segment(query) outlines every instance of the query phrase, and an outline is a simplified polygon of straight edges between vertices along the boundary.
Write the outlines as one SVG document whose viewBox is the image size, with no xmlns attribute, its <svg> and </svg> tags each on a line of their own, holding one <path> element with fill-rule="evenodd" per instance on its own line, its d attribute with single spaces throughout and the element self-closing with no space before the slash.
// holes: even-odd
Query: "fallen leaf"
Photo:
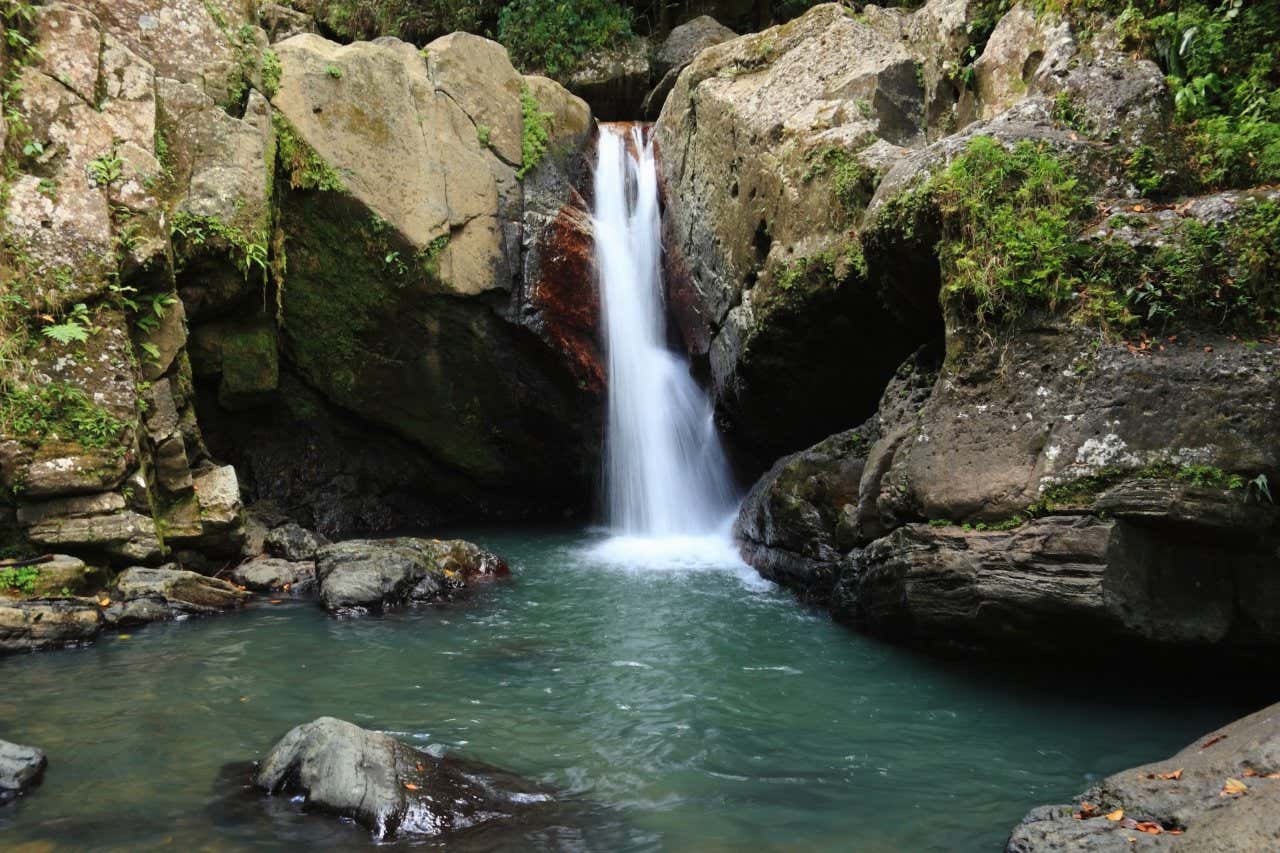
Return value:
<svg viewBox="0 0 1280 853">
<path fill-rule="evenodd" d="M 277 605 L 283 603 L 283 599 L 274 599 L 269 601 L 270 604 Z"/>
<path fill-rule="evenodd" d="M 1247 792 L 1248 789 L 1246 784 L 1237 779 L 1232 778 L 1228 778 L 1219 794 L 1221 797 L 1241 795 Z"/>
<path fill-rule="evenodd" d="M 1183 773 L 1183 767 L 1170 772 L 1157 774 L 1159 779 L 1168 780 L 1176 780 L 1180 779 Z"/>
<path fill-rule="evenodd" d="M 291 585 L 289 583 L 285 583 L 282 588 L 285 592 L 289 590 Z"/>
<path fill-rule="evenodd" d="M 1167 830 L 1167 834 L 1174 835 L 1180 835 L 1184 834 L 1184 830 L 1178 829 L 1171 829 Z"/>
<path fill-rule="evenodd" d="M 1144 212 L 1144 206 L 1140 204 L 1137 204 L 1132 207 L 1132 212 Z"/>
<path fill-rule="evenodd" d="M 1211 346 L 1205 346 L 1204 348 L 1204 352 L 1207 353 L 1212 353 L 1213 351 L 1213 347 Z"/>
<path fill-rule="evenodd" d="M 1163 833 L 1163 828 L 1160 824 L 1148 821 L 1139 822 L 1135 828 L 1138 831 L 1148 834 L 1153 834 L 1157 835 Z"/>
<path fill-rule="evenodd" d="M 1256 771 L 1252 768 L 1245 768 L 1241 775 L 1244 777 L 1253 777 L 1258 775 Z"/>
<path fill-rule="evenodd" d="M 416 765 L 416 767 L 417 771 L 421 772 L 425 772 L 425 768 L 423 764 L 420 763 Z"/>
<path fill-rule="evenodd" d="M 420 789 L 416 784 L 406 782 L 404 785 L 405 788 L 410 791 L 416 791 Z"/>
<path fill-rule="evenodd" d="M 1225 734 L 1221 734 L 1210 739 L 1201 745 L 1201 749 L 1207 748 L 1221 741 L 1228 736 Z"/>
<path fill-rule="evenodd" d="M 1094 817 L 1097 811 L 1097 807 L 1091 803 L 1083 802 L 1079 805 L 1080 809 L 1079 816 L 1083 819 Z"/>
<path fill-rule="evenodd" d="M 1105 815 L 1106 819 L 1113 822 L 1120 821 L 1124 817 L 1124 813 L 1123 809 L 1116 809 L 1116 810 Z"/>
<path fill-rule="evenodd" d="M 111 604 L 111 600 L 108 598 L 103 598 L 98 601 L 98 605 L 101 607 L 106 607 Z"/>
<path fill-rule="evenodd" d="M 1273 772 L 1265 775 L 1263 778 L 1270 779 L 1280 779 L 1280 772 Z"/>
<path fill-rule="evenodd" d="M 131 639 L 131 635 L 129 634 L 120 634 L 119 636 L 118 634 L 118 639 L 122 640 L 126 640 Z"/>
</svg>

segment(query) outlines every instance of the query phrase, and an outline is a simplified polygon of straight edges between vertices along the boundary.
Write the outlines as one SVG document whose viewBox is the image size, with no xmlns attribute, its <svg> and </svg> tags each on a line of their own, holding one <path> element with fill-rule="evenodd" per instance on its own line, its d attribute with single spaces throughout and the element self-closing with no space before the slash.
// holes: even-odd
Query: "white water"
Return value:
<svg viewBox="0 0 1280 853">
<path fill-rule="evenodd" d="M 652 143 L 642 126 L 602 124 L 594 179 L 595 207 L 593 222 L 608 355 L 608 415 L 606 439 L 605 486 L 609 527 L 619 536 L 604 546 L 609 556 L 650 564 L 709 560 L 720 565 L 738 561 L 729 544 L 728 523 L 736 503 L 726 460 L 714 423 L 712 405 L 690 375 L 687 363 L 667 348 L 661 269 L 661 237 L 656 168 Z"/>
</svg>

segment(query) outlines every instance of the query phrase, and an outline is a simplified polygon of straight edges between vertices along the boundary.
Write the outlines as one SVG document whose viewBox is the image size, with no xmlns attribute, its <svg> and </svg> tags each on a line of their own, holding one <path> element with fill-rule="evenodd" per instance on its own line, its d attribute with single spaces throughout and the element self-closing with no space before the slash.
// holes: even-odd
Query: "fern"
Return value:
<svg viewBox="0 0 1280 853">
<path fill-rule="evenodd" d="M 47 326 L 43 330 L 44 336 L 52 339 L 61 344 L 65 345 L 74 342 L 84 342 L 88 340 L 88 331 L 78 323 L 73 320 L 69 320 L 63 323 Z"/>
</svg>

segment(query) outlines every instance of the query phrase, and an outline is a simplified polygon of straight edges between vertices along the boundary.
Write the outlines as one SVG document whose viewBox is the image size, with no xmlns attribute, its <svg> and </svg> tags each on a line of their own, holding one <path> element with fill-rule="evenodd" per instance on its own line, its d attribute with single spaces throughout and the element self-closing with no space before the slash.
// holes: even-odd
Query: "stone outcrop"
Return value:
<svg viewBox="0 0 1280 853">
<path fill-rule="evenodd" d="M 735 38 L 737 34 L 708 15 L 701 15 L 675 27 L 671 31 L 654 52 L 651 65 L 651 78 L 654 86 L 645 97 L 641 107 L 641 113 L 646 120 L 656 120 L 668 95 L 674 87 L 680 73 L 704 49 Z"/>
<path fill-rule="evenodd" d="M 836 4 L 817 6 L 793 22 L 706 48 L 680 73 L 656 126 L 670 208 L 664 222 L 669 300 L 690 354 L 708 364 L 716 402 L 732 442 L 760 464 L 870 415 L 880 389 L 904 357 L 939 331 L 937 313 L 896 311 L 874 285 L 856 235 L 860 217 L 880 175 L 927 138 L 924 86 L 916 64 L 937 45 L 915 43 L 905 36 L 914 18 L 899 11 L 871 9 L 855 17 Z"/>
<path fill-rule="evenodd" d="M 409 747 L 390 737 L 331 717 L 322 717 L 290 730 L 264 757 L 256 775 L 255 785 L 270 794 L 300 798 L 304 808 L 350 819 L 369 830 L 378 841 L 444 836 L 469 827 L 500 825 L 511 820 L 530 820 L 538 811 L 547 809 L 554 800 L 549 792 L 496 768 L 452 757 L 441 758 Z"/>
<path fill-rule="evenodd" d="M 111 599 L 102 612 L 108 625 L 119 626 L 214 614 L 243 606 L 248 599 L 248 594 L 226 581 L 171 567 L 153 568 L 133 567 L 121 572 L 110 591 Z"/>
<path fill-rule="evenodd" d="M 463 540 L 446 541 L 409 538 L 382 540 L 352 540 L 324 546 L 317 551 L 316 562 L 321 604 L 329 611 L 341 615 L 358 615 L 416 602 L 439 601 L 453 596 L 474 583 L 507 575 L 510 571 L 502 558 Z"/>
<path fill-rule="evenodd" d="M 0 805 L 23 794 L 40 783 L 48 763 L 44 750 L 0 740 Z"/>
<path fill-rule="evenodd" d="M 567 88 L 588 103 L 596 116 L 603 121 L 621 121 L 634 120 L 642 115 L 642 105 L 651 84 L 650 54 L 652 49 L 650 41 L 643 37 L 635 37 L 616 47 L 595 51 L 582 58 L 578 65 L 564 81 Z"/>
<path fill-rule="evenodd" d="M 1280 840 L 1280 708 L 1273 705 L 1201 737 L 1170 758 L 1116 773 L 1081 794 L 1074 803 L 1034 808 L 1013 831 L 1006 845 L 1007 853 L 1033 853 L 1084 849 L 1100 851 L 1156 850 L 1177 846 L 1200 851 L 1247 851 L 1273 849 Z"/>
</svg>

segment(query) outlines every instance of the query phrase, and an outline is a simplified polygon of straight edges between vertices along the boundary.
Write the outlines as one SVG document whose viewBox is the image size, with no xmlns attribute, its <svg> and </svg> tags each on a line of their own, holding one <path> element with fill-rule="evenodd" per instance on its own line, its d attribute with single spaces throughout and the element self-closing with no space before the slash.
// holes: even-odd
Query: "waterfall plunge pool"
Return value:
<svg viewBox="0 0 1280 853">
<path fill-rule="evenodd" d="M 257 606 L 238 614 L 146 627 L 128 637 L 104 635 L 94 647 L 0 659 L 0 738 L 42 746 L 51 758 L 44 784 L 15 805 L 0 808 L 0 848 L 42 850 L 373 849 L 366 831 L 323 815 L 301 815 L 296 804 L 236 793 L 237 782 L 220 778 L 224 764 L 258 759 L 288 728 L 321 715 L 336 715 L 424 748 L 484 760 L 558 787 L 567 805 L 563 827 L 449 844 L 449 849 L 990 851 L 999 849 L 1010 828 L 1032 805 L 1066 801 L 1099 776 L 1166 755 L 1251 708 L 1180 687 L 1098 681 L 1099 661 L 1061 672 L 997 671 L 978 663 L 947 664 L 852 633 L 745 570 L 714 557 L 659 569 L 620 561 L 620 545 L 592 532 L 472 532 L 463 534 L 509 558 L 514 577 L 460 603 L 346 621 L 327 616 L 313 601 Z"/>
</svg>

